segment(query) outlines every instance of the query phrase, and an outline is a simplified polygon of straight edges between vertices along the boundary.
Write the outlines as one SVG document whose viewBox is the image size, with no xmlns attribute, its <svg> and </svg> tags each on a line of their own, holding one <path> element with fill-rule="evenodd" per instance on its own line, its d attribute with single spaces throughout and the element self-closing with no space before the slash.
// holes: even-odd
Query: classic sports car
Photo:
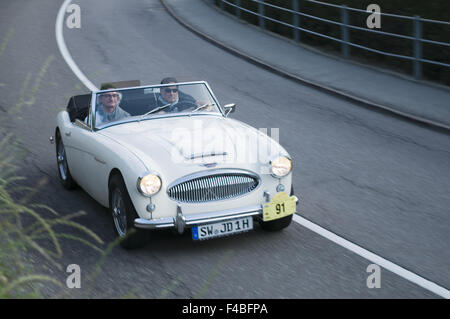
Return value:
<svg viewBox="0 0 450 319">
<path fill-rule="evenodd" d="M 275 231 L 283 229 L 289 225 L 296 210 L 297 198 L 293 193 L 292 180 L 292 163 L 289 154 L 273 139 L 263 132 L 236 120 L 228 118 L 228 114 L 235 111 L 235 104 L 221 106 L 205 81 L 159 85 L 127 87 L 95 91 L 85 95 L 75 96 L 70 99 L 67 109 L 57 115 L 55 137 L 50 140 L 56 144 L 57 169 L 60 180 L 65 188 L 71 189 L 78 185 L 102 205 L 108 208 L 111 214 L 115 232 L 124 248 L 132 248 L 144 245 L 149 239 L 149 230 L 172 228 L 181 233 L 190 228 L 194 240 L 207 239 L 251 230 L 254 226 L 254 221 L 258 221 L 263 229 Z"/>
</svg>

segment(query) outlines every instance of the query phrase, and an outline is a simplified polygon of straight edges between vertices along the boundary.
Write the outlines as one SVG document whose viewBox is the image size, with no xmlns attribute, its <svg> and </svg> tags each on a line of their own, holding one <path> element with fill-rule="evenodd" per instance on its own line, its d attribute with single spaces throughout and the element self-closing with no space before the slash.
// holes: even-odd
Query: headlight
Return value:
<svg viewBox="0 0 450 319">
<path fill-rule="evenodd" d="M 291 172 L 292 167 L 292 163 L 290 159 L 286 157 L 282 156 L 271 161 L 272 170 L 272 174 L 276 177 L 281 177 L 285 176 Z"/>
<path fill-rule="evenodd" d="M 151 196 L 157 193 L 161 188 L 162 184 L 161 180 L 159 176 L 151 173 L 148 173 L 138 178 L 137 185 L 137 187 L 140 193 L 145 196 Z"/>
</svg>

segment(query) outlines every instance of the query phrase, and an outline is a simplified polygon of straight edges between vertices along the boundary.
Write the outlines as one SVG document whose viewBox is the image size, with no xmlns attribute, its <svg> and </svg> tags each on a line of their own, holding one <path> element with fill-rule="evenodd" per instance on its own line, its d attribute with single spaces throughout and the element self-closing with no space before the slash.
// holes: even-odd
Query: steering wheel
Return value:
<svg viewBox="0 0 450 319">
<path fill-rule="evenodd" d="M 193 102 L 189 101 L 180 101 L 173 105 L 173 108 L 178 108 L 179 112 L 184 111 L 188 109 L 193 108 L 193 109 L 197 108 L 197 104 Z"/>
</svg>

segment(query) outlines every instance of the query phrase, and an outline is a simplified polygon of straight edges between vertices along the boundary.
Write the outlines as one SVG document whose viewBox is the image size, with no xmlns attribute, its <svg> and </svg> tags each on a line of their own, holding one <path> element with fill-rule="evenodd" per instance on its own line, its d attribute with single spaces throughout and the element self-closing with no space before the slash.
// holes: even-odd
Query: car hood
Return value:
<svg viewBox="0 0 450 319">
<path fill-rule="evenodd" d="M 268 171 L 270 160 L 279 155 L 288 155 L 286 151 L 273 139 L 268 136 L 263 132 L 236 120 L 214 115 L 196 115 L 192 116 L 158 118 L 121 124 L 102 129 L 99 133 L 110 138 L 125 147 L 142 161 L 149 171 L 155 171 L 163 175 L 170 181 L 185 175 L 203 170 L 222 168 L 235 168 L 246 169 L 261 174 Z"/>
</svg>

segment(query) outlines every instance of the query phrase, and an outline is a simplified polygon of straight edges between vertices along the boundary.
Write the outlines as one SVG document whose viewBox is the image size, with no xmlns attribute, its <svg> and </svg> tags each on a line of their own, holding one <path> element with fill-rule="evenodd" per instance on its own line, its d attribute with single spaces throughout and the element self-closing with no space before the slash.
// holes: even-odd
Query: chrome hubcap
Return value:
<svg viewBox="0 0 450 319">
<path fill-rule="evenodd" d="M 65 181 L 67 178 L 67 164 L 65 150 L 64 146 L 61 140 L 58 143 L 57 159 L 58 167 L 61 178 L 61 179 Z"/>
<path fill-rule="evenodd" d="M 124 204 L 121 193 L 118 189 L 113 190 L 112 199 L 112 208 L 111 206 L 113 218 L 116 230 L 120 237 L 124 237 L 126 234 L 127 225 L 125 207 L 124 209 Z"/>
</svg>

